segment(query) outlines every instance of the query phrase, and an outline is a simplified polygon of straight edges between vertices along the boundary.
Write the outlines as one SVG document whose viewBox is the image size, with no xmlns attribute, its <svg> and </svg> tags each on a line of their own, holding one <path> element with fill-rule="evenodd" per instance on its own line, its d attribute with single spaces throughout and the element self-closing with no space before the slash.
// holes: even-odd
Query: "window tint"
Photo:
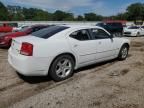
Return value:
<svg viewBox="0 0 144 108">
<path fill-rule="evenodd" d="M 140 28 L 136 26 L 132 26 L 127 29 L 138 29 Z"/>
<path fill-rule="evenodd" d="M 92 35 L 94 39 L 102 39 L 109 38 L 109 34 L 107 34 L 104 30 L 100 29 L 91 29 Z"/>
<path fill-rule="evenodd" d="M 140 27 L 144 29 L 144 26 Z"/>
<path fill-rule="evenodd" d="M 70 27 L 60 26 L 52 26 L 45 28 L 31 34 L 34 36 L 42 38 L 46 38 L 45 39 L 50 37 L 57 33 L 69 28 Z"/>
<path fill-rule="evenodd" d="M 118 27 L 122 27 L 122 24 L 120 23 L 107 23 L 107 25 Z"/>
<path fill-rule="evenodd" d="M 106 23 L 99 23 L 95 26 L 103 27 L 103 28 L 107 26 Z"/>
<path fill-rule="evenodd" d="M 69 36 L 73 38 L 81 41 L 88 40 L 90 39 L 89 36 L 88 30 L 81 30 L 77 31 L 74 32 Z"/>
</svg>

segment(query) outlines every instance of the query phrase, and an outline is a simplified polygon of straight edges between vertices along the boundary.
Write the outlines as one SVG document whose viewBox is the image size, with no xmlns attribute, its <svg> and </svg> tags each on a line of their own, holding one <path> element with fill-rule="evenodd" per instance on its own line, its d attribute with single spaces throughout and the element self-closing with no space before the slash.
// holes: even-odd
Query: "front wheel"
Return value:
<svg viewBox="0 0 144 108">
<path fill-rule="evenodd" d="M 120 51 L 118 58 L 120 60 L 125 60 L 127 58 L 128 54 L 129 47 L 127 45 L 123 45 Z"/>
<path fill-rule="evenodd" d="M 140 35 L 139 31 L 136 35 L 136 37 L 139 37 Z"/>
<path fill-rule="evenodd" d="M 72 57 L 68 55 L 62 55 L 58 57 L 53 61 L 53 62 L 50 68 L 49 74 L 51 78 L 55 81 L 61 81 L 66 79 L 72 76 L 74 68 L 74 61 Z"/>
</svg>

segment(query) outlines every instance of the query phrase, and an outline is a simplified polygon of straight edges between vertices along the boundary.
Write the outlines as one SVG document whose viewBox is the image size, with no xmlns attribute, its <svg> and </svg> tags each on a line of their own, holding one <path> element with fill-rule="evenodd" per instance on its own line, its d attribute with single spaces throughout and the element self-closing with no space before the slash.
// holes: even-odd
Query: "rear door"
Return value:
<svg viewBox="0 0 144 108">
<path fill-rule="evenodd" d="M 92 40 L 89 33 L 89 30 L 85 29 L 81 29 L 83 30 L 78 30 L 71 33 L 69 37 L 70 37 L 69 40 L 70 45 L 73 52 L 77 55 L 78 59 L 78 63 L 81 65 L 93 63 L 95 60 L 96 55 L 96 51 L 95 40 Z"/>
<path fill-rule="evenodd" d="M 96 53 L 96 58 L 97 62 L 100 61 L 102 61 L 114 58 L 118 55 L 119 47 L 118 45 L 119 41 L 118 43 L 118 38 L 111 38 L 111 37 L 107 32 L 102 29 L 96 28 L 92 29 L 91 28 L 91 32 L 93 39 L 94 41 L 95 39 L 95 44 L 97 51 L 96 50 L 97 55 Z"/>
</svg>

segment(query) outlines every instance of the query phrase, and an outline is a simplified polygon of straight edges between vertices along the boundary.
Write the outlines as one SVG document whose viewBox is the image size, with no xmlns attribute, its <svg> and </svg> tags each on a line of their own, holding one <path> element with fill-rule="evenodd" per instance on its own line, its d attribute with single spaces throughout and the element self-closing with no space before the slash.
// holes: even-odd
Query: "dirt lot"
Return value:
<svg viewBox="0 0 144 108">
<path fill-rule="evenodd" d="M 0 49 L 0 108 L 8 108 L 6 107 L 15 108 L 144 108 L 144 37 L 138 37 L 134 38 L 128 38 L 132 41 L 129 55 L 126 61 L 119 61 L 115 60 L 104 63 L 91 66 L 75 71 L 76 72 L 73 77 L 69 79 L 62 82 L 57 83 L 51 80 L 47 77 L 23 77 L 18 75 L 10 66 L 7 61 L 7 50 Z"/>
</svg>

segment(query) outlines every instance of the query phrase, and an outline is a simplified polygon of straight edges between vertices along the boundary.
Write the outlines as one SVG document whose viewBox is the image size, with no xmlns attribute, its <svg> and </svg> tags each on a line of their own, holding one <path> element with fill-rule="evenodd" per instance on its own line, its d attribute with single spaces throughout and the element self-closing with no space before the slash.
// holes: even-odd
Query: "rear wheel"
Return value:
<svg viewBox="0 0 144 108">
<path fill-rule="evenodd" d="M 128 45 L 124 44 L 126 45 L 123 45 L 120 51 L 118 58 L 120 60 L 125 60 L 126 59 L 128 55 L 128 51 L 129 49 Z"/>
<path fill-rule="evenodd" d="M 61 81 L 66 79 L 72 76 L 74 68 L 74 61 L 72 57 L 68 55 L 62 55 L 58 57 L 53 61 L 53 62 L 50 68 L 49 74 L 52 79 L 56 81 Z"/>
</svg>

